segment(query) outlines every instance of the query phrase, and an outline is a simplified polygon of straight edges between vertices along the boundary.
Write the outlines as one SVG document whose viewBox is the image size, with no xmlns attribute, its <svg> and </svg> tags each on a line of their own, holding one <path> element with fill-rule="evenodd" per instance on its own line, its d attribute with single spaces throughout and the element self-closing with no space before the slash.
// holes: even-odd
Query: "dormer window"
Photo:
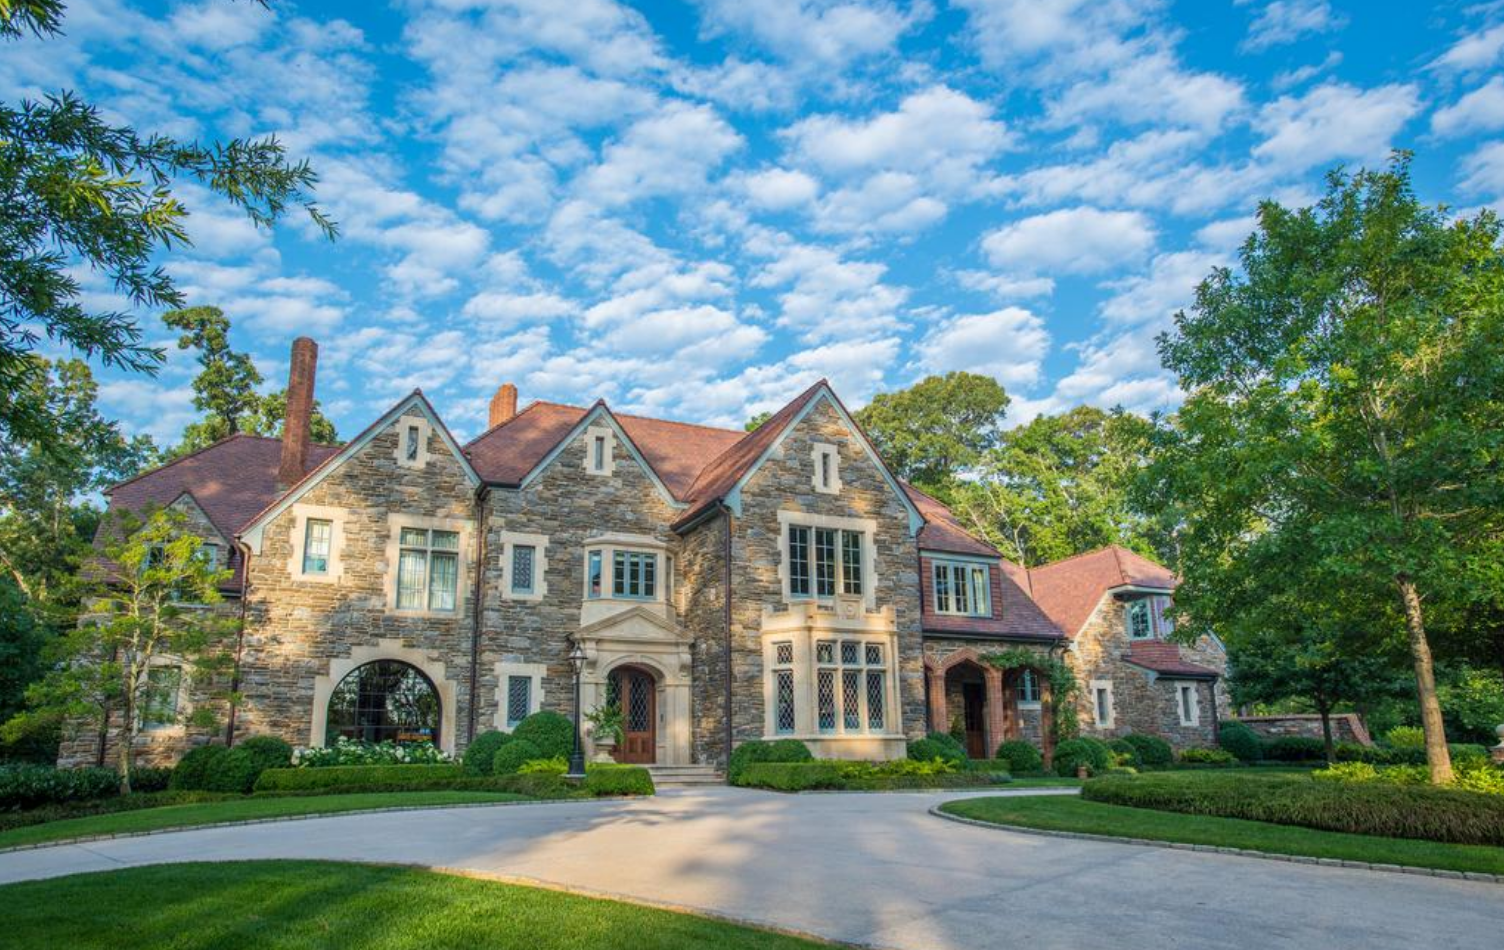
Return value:
<svg viewBox="0 0 1504 950">
<path fill-rule="evenodd" d="M 1141 596 L 1129 602 L 1126 608 L 1126 621 L 1127 633 L 1130 640 L 1143 640 L 1168 637 L 1173 631 L 1173 620 L 1166 614 L 1172 602 L 1169 597 L 1164 595 Z"/>
<path fill-rule="evenodd" d="M 992 617 L 990 591 L 990 568 L 988 564 L 950 560 L 934 560 L 932 564 L 932 577 L 934 609 L 937 613 L 978 617 Z"/>
<path fill-rule="evenodd" d="M 839 471 L 839 454 L 836 445 L 821 443 L 815 443 L 812 449 L 813 472 L 812 481 L 814 489 L 818 492 L 828 494 L 838 494 L 841 487 Z"/>
</svg>

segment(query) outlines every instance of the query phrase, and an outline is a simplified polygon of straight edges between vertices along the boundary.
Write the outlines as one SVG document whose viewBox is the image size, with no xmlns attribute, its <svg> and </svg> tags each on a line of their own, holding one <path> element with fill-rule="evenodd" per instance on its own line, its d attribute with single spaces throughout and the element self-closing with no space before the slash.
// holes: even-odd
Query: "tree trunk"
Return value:
<svg viewBox="0 0 1504 950">
<path fill-rule="evenodd" d="M 131 795 L 131 775 L 133 771 L 134 747 L 133 723 L 135 710 L 132 696 L 128 692 L 124 706 L 124 720 L 122 724 L 118 765 L 120 776 L 120 795 Z"/>
<path fill-rule="evenodd" d="M 1335 745 L 1330 718 L 1331 710 L 1330 704 L 1324 702 L 1319 704 L 1318 709 L 1321 719 L 1325 756 L 1328 767 L 1336 762 L 1335 751 Z"/>
<path fill-rule="evenodd" d="M 1425 631 L 1421 603 L 1414 581 L 1408 575 L 1402 574 L 1396 578 L 1404 606 L 1409 643 L 1413 662 L 1428 764 L 1433 784 L 1449 784 L 1454 778 L 1435 682 L 1433 659 Z"/>
</svg>

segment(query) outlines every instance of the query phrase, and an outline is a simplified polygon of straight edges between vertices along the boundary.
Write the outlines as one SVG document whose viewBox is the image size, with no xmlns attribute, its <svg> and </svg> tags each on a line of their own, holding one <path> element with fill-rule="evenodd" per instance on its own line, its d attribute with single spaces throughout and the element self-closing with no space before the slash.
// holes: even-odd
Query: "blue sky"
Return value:
<svg viewBox="0 0 1504 950">
<path fill-rule="evenodd" d="M 298 220 L 266 234 L 190 186 L 192 246 L 169 264 L 192 303 L 222 306 L 273 386 L 283 384 L 289 340 L 306 333 L 321 343 L 318 395 L 346 436 L 414 387 L 421 387 L 462 438 L 483 430 L 488 396 L 506 380 L 530 398 L 586 403 L 603 396 L 618 410 L 729 425 L 780 404 L 822 375 L 853 405 L 934 372 L 963 369 L 995 375 L 1013 396 L 1013 421 L 1086 403 L 1148 411 L 1176 405 L 1175 382 L 1159 368 L 1152 341 L 1211 267 L 1231 262 L 1261 197 L 1308 204 L 1333 164 L 1381 163 L 1392 146 L 1414 149 L 1421 196 L 1466 211 L 1499 204 L 1504 185 L 1504 6 L 1327 0 L 957 0 L 920 3 L 796 0 L 613 3 L 608 0 L 277 2 L 271 14 L 247 2 L 74 2 L 65 39 L 9 45 L 0 59 L 0 86 L 8 100 L 71 87 L 138 129 L 205 138 L 275 134 L 322 173 L 317 196 L 344 230 L 331 246 Z M 102 374 L 104 410 L 167 442 L 191 419 L 191 356 L 176 353 L 157 379 Z M 86 273 L 91 301 L 105 302 L 109 289 Z M 172 341 L 154 314 L 142 314 L 152 337 Z"/>
</svg>

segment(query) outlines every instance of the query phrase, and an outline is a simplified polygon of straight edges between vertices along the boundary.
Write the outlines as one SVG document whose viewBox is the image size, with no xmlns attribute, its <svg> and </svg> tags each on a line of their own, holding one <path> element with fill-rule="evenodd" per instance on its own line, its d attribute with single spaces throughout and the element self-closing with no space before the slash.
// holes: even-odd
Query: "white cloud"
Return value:
<svg viewBox="0 0 1504 950">
<path fill-rule="evenodd" d="M 1489 68 L 1497 63 L 1504 52 L 1504 22 L 1486 30 L 1465 35 L 1443 54 L 1430 64 L 1433 69 L 1455 72 L 1472 72 Z"/>
<path fill-rule="evenodd" d="M 1160 0 L 958 0 L 958 5 L 967 10 L 974 43 L 986 65 L 1003 68 L 1015 65 L 1019 59 L 1049 54 L 1052 72 L 1067 73 L 1111 65 L 1125 54 L 1117 39 L 1119 35 L 1143 24 L 1148 15 L 1161 5 Z"/>
<path fill-rule="evenodd" d="M 1453 105 L 1438 110 L 1433 114 L 1431 126 L 1433 133 L 1439 136 L 1450 137 L 1476 131 L 1491 131 L 1504 126 L 1504 77 L 1494 76 L 1483 86 L 1464 95 Z"/>
<path fill-rule="evenodd" d="M 1504 141 L 1497 141 L 1481 146 L 1463 160 L 1461 166 L 1463 177 L 1459 186 L 1466 192 L 1491 196 L 1495 198 L 1504 198 Z"/>
<path fill-rule="evenodd" d="M 1208 276 L 1214 267 L 1227 266 L 1231 261 L 1221 252 L 1179 251 L 1155 256 L 1148 272 L 1113 282 L 1109 287 L 1116 292 L 1102 303 L 1099 310 L 1106 323 L 1112 327 L 1149 325 L 1153 332 L 1169 324 L 1174 313 L 1193 303 L 1196 286 Z"/>
<path fill-rule="evenodd" d="M 1330 81 L 1300 96 L 1284 96 L 1264 106 L 1254 121 L 1254 128 L 1266 138 L 1252 150 L 1255 157 L 1287 171 L 1297 171 L 1340 158 L 1376 160 L 1387 151 L 1392 140 L 1421 108 L 1417 86 L 1394 84 L 1365 89 Z"/>
<path fill-rule="evenodd" d="M 769 336 L 761 328 L 742 324 L 733 313 L 719 307 L 702 305 L 694 307 L 649 311 L 619 323 L 601 338 L 600 343 L 611 351 L 632 356 L 660 355 L 673 357 L 675 361 L 706 366 L 718 366 L 750 358 Z"/>
<path fill-rule="evenodd" d="M 665 105 L 656 113 L 633 124 L 619 140 L 605 147 L 601 163 L 580 175 L 579 192 L 604 207 L 627 204 L 646 197 L 693 192 L 704 185 L 708 173 L 744 144 L 740 135 L 708 106 L 676 102 Z"/>
<path fill-rule="evenodd" d="M 1346 18 L 1334 11 L 1327 0 L 1271 0 L 1261 8 L 1249 27 L 1249 33 L 1241 47 L 1247 51 L 1258 52 L 1274 46 L 1292 43 L 1306 35 L 1341 30 L 1346 24 Z"/>
<path fill-rule="evenodd" d="M 829 194 L 820 202 L 816 212 L 816 225 L 820 230 L 836 232 L 902 232 L 919 230 L 943 218 L 948 209 L 942 201 L 924 194 L 921 181 L 913 175 L 896 172 L 884 172 L 873 175 L 855 187 L 841 188 Z"/>
<path fill-rule="evenodd" d="M 801 171 L 779 168 L 774 168 L 746 177 L 744 186 L 752 203 L 760 208 L 776 211 L 786 210 L 809 203 L 819 194 L 819 184 L 815 179 Z"/>
<path fill-rule="evenodd" d="M 1050 347 L 1050 335 L 1040 317 L 1021 307 L 1008 307 L 990 313 L 961 315 L 944 321 L 930 330 L 919 344 L 919 363 L 929 372 L 940 373 L 963 370 L 992 376 L 1008 387 L 1026 388 L 1035 384 L 1041 376 L 1042 362 Z"/>
<path fill-rule="evenodd" d="M 988 233 L 982 238 L 982 249 L 993 265 L 1008 272 L 1034 273 L 1045 271 L 1074 274 L 1102 273 L 1141 258 L 1154 246 L 1156 234 L 1152 224 L 1146 215 L 1132 211 L 1106 211 L 1089 206 L 1055 211 L 1023 219 Z"/>
<path fill-rule="evenodd" d="M 810 66 L 842 66 L 857 58 L 883 53 L 891 49 L 914 21 L 889 2 L 809 2 L 805 0 L 759 0 L 755 4 L 737 0 L 701 0 L 706 31 L 713 35 L 732 32 L 749 36 L 778 58 Z"/>
<path fill-rule="evenodd" d="M 1185 70 L 1171 51 L 1141 41 L 1134 44 L 1135 53 L 1100 80 L 1071 83 L 1048 103 L 1050 125 L 1057 128 L 1071 128 L 1092 119 L 1116 123 L 1185 126 L 1211 132 L 1220 128 L 1229 117 L 1243 108 L 1244 96 L 1242 84 L 1214 73 Z"/>
<path fill-rule="evenodd" d="M 956 272 L 956 279 L 963 287 L 992 295 L 1000 301 L 1049 297 L 1055 289 L 1055 280 L 1046 276 L 1020 276 L 1005 274 L 996 274 L 982 271 L 965 270 Z"/>
<path fill-rule="evenodd" d="M 769 259 L 769 263 L 752 276 L 752 286 L 777 291 L 781 311 L 776 322 L 799 333 L 807 343 L 839 338 L 847 340 L 868 339 L 889 332 L 898 325 L 898 313 L 909 297 L 908 289 L 883 283 L 887 268 L 881 263 L 847 260 L 831 248 L 797 242 L 780 236 L 756 238 L 748 247 L 753 256 Z"/>
</svg>

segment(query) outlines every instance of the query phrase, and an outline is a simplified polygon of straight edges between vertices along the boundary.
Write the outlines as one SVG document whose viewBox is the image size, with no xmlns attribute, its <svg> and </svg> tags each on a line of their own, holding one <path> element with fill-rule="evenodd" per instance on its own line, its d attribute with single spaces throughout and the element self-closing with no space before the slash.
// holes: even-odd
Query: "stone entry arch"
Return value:
<svg viewBox="0 0 1504 950">
<path fill-rule="evenodd" d="M 983 690 L 982 715 L 984 726 L 983 757 L 991 758 L 1002 741 L 1023 737 L 1018 698 L 1018 683 L 1023 667 L 1005 671 L 993 666 L 973 647 L 962 647 L 937 660 L 927 654 L 924 660 L 930 731 L 949 732 L 952 716 L 958 713 L 966 716 L 966 709 L 953 709 L 948 688 L 958 679 L 951 674 L 963 671 L 981 672 Z M 1055 740 L 1053 725 L 1053 696 L 1047 670 L 1042 667 L 1028 667 L 1034 670 L 1040 690 L 1040 714 L 1041 750 L 1047 769 L 1052 765 Z M 976 758 L 973 747 L 967 752 Z"/>
</svg>

